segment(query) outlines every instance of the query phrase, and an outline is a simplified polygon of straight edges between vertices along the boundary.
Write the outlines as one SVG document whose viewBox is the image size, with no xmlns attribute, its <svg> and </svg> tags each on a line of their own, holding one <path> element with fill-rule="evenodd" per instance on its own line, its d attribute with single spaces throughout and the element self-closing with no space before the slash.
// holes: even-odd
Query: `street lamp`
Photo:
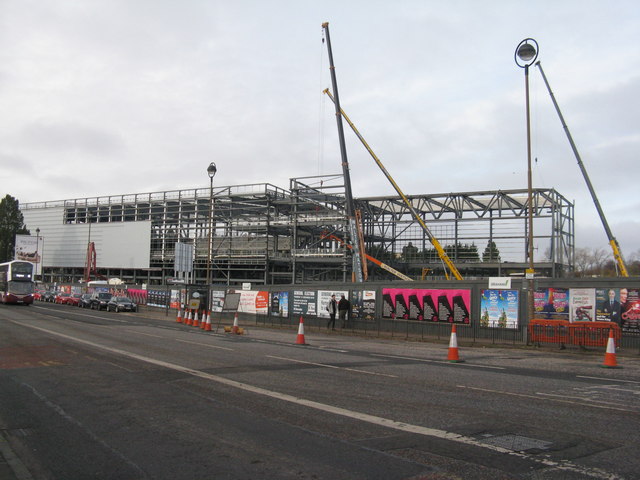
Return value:
<svg viewBox="0 0 640 480">
<path fill-rule="evenodd" d="M 529 79 L 529 66 L 533 64 L 537 58 L 539 51 L 538 44 L 533 38 L 526 38 L 518 44 L 514 54 L 514 58 L 515 62 L 519 67 L 524 68 L 525 78 L 526 113 L 527 147 L 527 165 L 528 187 L 528 202 L 529 206 L 528 215 L 528 261 L 529 267 L 526 271 L 526 278 L 529 279 L 528 294 L 528 299 L 529 321 L 534 315 L 534 294 L 533 289 L 534 285 L 533 230 L 533 208 L 532 175 L 531 133 L 530 120 Z"/>
<path fill-rule="evenodd" d="M 39 228 L 40 227 L 36 228 L 36 257 L 35 255 L 36 262 L 36 266 L 34 280 L 35 282 L 35 276 L 39 275 L 38 274 L 39 258 L 39 238 L 40 230 Z"/>
<path fill-rule="evenodd" d="M 211 269 L 212 253 L 212 242 L 213 220 L 213 179 L 217 172 L 217 168 L 215 163 L 211 162 L 207 168 L 207 173 L 210 179 L 210 186 L 209 209 L 209 222 L 208 245 L 207 267 L 206 274 L 206 281 L 207 285 L 211 283 L 210 273 Z"/>
</svg>

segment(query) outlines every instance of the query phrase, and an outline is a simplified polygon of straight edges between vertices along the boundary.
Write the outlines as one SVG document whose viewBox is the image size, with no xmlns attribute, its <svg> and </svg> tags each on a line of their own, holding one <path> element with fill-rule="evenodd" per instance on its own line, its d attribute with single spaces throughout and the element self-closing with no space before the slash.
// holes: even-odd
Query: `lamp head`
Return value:
<svg viewBox="0 0 640 480">
<path fill-rule="evenodd" d="M 517 47 L 514 56 L 516 64 L 522 68 L 527 67 L 534 63 L 538 55 L 539 51 L 537 42 L 531 38 L 527 38 L 521 42 Z"/>
<path fill-rule="evenodd" d="M 213 162 L 211 162 L 207 168 L 207 172 L 209 177 L 212 178 L 214 177 L 217 171 L 217 168 L 215 163 Z"/>
</svg>

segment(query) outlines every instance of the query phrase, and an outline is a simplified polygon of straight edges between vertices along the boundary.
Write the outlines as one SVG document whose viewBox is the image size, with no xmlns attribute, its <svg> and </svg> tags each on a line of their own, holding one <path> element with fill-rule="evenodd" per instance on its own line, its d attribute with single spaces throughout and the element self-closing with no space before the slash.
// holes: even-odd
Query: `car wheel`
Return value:
<svg viewBox="0 0 640 480">
<path fill-rule="evenodd" d="M 118 313 L 119 313 L 119 307 L 117 306 L 115 306 L 115 312 Z"/>
</svg>

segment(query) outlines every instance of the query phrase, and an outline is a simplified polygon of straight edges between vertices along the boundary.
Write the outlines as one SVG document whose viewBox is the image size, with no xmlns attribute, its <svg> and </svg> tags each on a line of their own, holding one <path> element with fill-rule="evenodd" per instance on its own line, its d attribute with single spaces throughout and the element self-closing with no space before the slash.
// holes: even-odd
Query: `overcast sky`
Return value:
<svg viewBox="0 0 640 480">
<path fill-rule="evenodd" d="M 406 194 L 435 193 L 527 188 L 524 71 L 514 63 L 514 50 L 521 40 L 531 36 L 539 42 L 541 62 L 614 233 L 627 257 L 640 250 L 640 195 L 638 191 L 640 140 L 640 5 L 637 0 L 459 1 L 151 0 L 0 0 L 0 195 L 11 194 L 22 203 L 106 195 L 208 187 L 206 168 L 212 160 L 218 165 L 215 186 L 266 183 L 288 188 L 289 178 L 342 172 L 333 104 L 321 91 L 331 86 L 328 57 L 321 24 L 329 21 L 341 105 Z M 530 69 L 534 187 L 555 188 L 575 205 L 577 246 L 608 249 L 606 235 L 537 67 Z M 345 124 L 354 197 L 390 195 L 395 191 Z"/>
</svg>

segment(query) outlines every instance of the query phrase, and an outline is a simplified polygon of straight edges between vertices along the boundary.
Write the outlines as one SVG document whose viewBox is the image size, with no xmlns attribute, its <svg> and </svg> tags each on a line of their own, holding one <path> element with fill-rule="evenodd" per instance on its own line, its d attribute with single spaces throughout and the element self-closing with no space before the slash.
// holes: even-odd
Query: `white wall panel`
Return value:
<svg viewBox="0 0 640 480">
<path fill-rule="evenodd" d="M 87 246 L 89 241 L 95 242 L 97 257 L 97 267 L 102 268 L 149 268 L 151 221 L 80 224 L 64 224 L 64 207 L 52 207 L 21 210 L 27 227 L 34 236 L 36 228 L 40 228 L 40 236 L 44 238 L 44 245 L 42 249 L 43 263 L 44 267 L 85 267 Z"/>
</svg>

